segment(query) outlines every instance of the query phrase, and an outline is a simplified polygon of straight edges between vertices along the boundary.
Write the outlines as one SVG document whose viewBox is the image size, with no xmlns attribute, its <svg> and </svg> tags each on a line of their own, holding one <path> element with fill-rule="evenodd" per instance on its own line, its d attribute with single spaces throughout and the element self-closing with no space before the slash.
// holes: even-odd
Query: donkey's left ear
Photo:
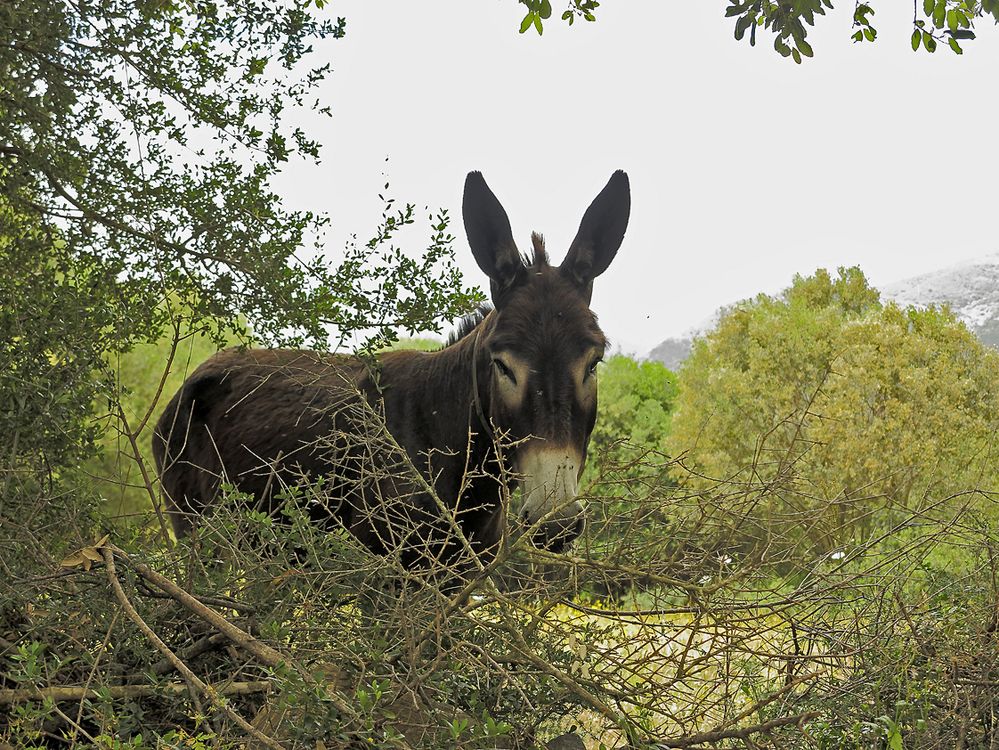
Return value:
<svg viewBox="0 0 999 750">
<path fill-rule="evenodd" d="M 584 214 L 578 231 L 560 268 L 560 272 L 579 286 L 588 302 L 592 291 L 592 280 L 606 270 L 614 258 L 623 240 L 630 216 L 630 185 L 628 177 L 624 171 L 618 170 L 611 177 L 607 184 L 594 200 Z"/>
</svg>

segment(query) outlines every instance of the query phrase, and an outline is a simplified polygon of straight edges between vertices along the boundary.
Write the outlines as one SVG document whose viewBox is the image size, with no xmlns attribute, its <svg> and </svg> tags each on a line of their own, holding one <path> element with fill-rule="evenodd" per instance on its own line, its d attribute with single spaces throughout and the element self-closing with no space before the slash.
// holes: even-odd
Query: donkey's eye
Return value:
<svg viewBox="0 0 999 750">
<path fill-rule="evenodd" d="M 587 371 L 587 377 L 596 375 L 597 368 L 602 359 L 598 358 L 592 362 Z"/>
<path fill-rule="evenodd" d="M 504 377 L 508 379 L 513 383 L 516 384 L 516 377 L 510 368 L 499 359 L 495 357 L 492 361 L 498 372 Z"/>
</svg>

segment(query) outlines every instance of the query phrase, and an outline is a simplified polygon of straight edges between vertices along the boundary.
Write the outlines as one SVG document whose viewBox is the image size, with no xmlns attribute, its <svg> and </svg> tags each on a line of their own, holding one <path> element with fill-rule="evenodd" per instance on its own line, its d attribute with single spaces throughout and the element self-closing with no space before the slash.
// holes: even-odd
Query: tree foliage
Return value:
<svg viewBox="0 0 999 750">
<path fill-rule="evenodd" d="M 163 300 L 167 291 L 182 300 L 196 319 L 248 320 L 258 338 L 327 342 L 330 331 L 348 335 L 361 328 L 390 324 L 414 330 L 429 326 L 451 299 L 440 289 L 456 287 L 446 213 L 433 220 L 429 250 L 418 260 L 390 245 L 396 230 L 415 221 L 413 207 L 398 208 L 387 199 L 384 222 L 370 243 L 349 249 L 339 266 L 321 253 L 321 233 L 329 217 L 286 209 L 270 186 L 275 175 L 291 161 L 318 162 L 320 145 L 287 119 L 290 112 L 330 112 L 315 95 L 330 66 L 313 58 L 314 43 L 343 36 L 345 21 L 322 18 L 306 0 L 283 3 L 202 2 L 198 4 L 112 0 L 84 4 L 29 0 L 0 8 L 0 170 L 3 197 L 13 212 L 34 218 L 36 254 L 64 241 L 68 257 L 94 266 L 92 295 L 121 305 L 119 330 L 132 342 L 157 332 L 163 323 Z M 468 298 L 455 300 L 464 309 Z"/>
<path fill-rule="evenodd" d="M 806 27 L 815 25 L 817 15 L 823 15 L 834 8 L 832 0 L 797 0 L 777 3 L 770 0 L 731 0 L 725 15 L 736 19 L 735 36 L 738 41 L 744 39 L 748 30 L 748 42 L 755 46 L 758 27 L 771 33 L 775 50 L 784 57 L 790 57 L 799 65 L 804 57 L 813 57 L 813 49 L 807 40 L 808 32 Z M 999 22 L 999 3 L 994 0 L 922 0 L 921 4 L 913 3 L 913 10 L 911 43 L 913 51 L 935 52 L 939 44 L 944 44 L 957 54 L 963 54 L 961 43 L 975 39 L 974 25 L 977 20 Z M 851 39 L 856 43 L 873 43 L 878 34 L 873 18 L 876 14 L 873 4 L 862 0 L 854 0 Z"/>
<path fill-rule="evenodd" d="M 827 551 L 886 523 L 885 511 L 917 508 L 936 499 L 967 490 L 995 488 L 997 479 L 996 436 L 999 425 L 999 355 L 985 347 L 947 309 L 902 309 L 892 304 L 883 307 L 857 267 L 831 275 L 822 269 L 809 278 L 798 277 L 787 291 L 776 297 L 761 295 L 726 312 L 715 330 L 697 342 L 680 375 L 681 391 L 670 444 L 700 476 L 780 483 L 793 472 L 781 510 L 824 509 L 817 523 L 794 532 L 818 549 Z M 767 539 L 772 530 L 761 527 L 746 531 Z"/>
<path fill-rule="evenodd" d="M 591 452 L 595 457 L 605 456 L 620 462 L 625 445 L 640 449 L 665 450 L 671 415 L 678 391 L 675 376 L 661 363 L 650 361 L 639 362 L 627 356 L 619 354 L 611 357 L 599 367 L 599 384 L 598 418 L 591 437 Z"/>
<path fill-rule="evenodd" d="M 724 16 L 735 18 L 735 40 L 748 39 L 750 46 L 756 46 L 758 28 L 772 35 L 774 48 L 779 54 L 800 64 L 803 58 L 815 55 L 808 40 L 808 27 L 815 26 L 816 16 L 823 16 L 835 7 L 832 0 L 730 0 Z M 911 43 L 913 51 L 935 52 L 939 44 L 946 45 L 955 54 L 963 54 L 961 43 L 975 39 L 975 22 L 979 20 L 999 23 L 999 0 L 922 0 L 921 5 L 913 3 L 913 11 Z M 864 0 L 854 0 L 850 38 L 856 43 L 875 42 L 878 33 L 873 20 L 876 11 L 872 4 Z M 518 0 L 528 8 L 519 28 L 522 34 L 533 27 L 539 35 L 543 33 L 543 23 L 551 16 L 552 8 L 549 0 Z M 573 0 L 561 17 L 571 25 L 578 16 L 595 22 L 594 12 L 600 3 L 587 0 Z"/>
</svg>

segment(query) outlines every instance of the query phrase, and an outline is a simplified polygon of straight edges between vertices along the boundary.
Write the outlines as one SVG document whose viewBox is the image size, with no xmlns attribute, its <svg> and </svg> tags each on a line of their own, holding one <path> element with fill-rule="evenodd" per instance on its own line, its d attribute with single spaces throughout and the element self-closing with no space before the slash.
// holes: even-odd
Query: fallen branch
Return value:
<svg viewBox="0 0 999 750">
<path fill-rule="evenodd" d="M 144 579 L 169 595 L 173 599 L 205 621 L 236 645 L 250 653 L 258 661 L 268 667 L 275 668 L 287 662 L 287 658 L 277 651 L 231 623 L 214 610 L 204 604 L 196 597 L 185 591 L 172 581 L 142 563 L 131 560 L 125 552 L 110 543 L 104 549 L 120 557 Z"/>
<path fill-rule="evenodd" d="M 220 633 L 215 633 L 204 637 L 194 643 L 189 647 L 178 653 L 180 659 L 186 662 L 216 648 L 222 644 L 228 643 L 228 639 Z M 169 660 L 164 658 L 152 665 L 142 673 L 138 673 L 127 676 L 123 679 L 128 683 L 136 683 L 148 680 L 148 675 L 160 676 L 168 674 L 174 670 L 174 665 Z"/>
<path fill-rule="evenodd" d="M 212 606 L 225 609 L 229 609 L 246 614 L 256 614 L 257 608 L 251 605 L 242 603 L 225 597 L 201 596 L 194 596 L 198 601 L 207 606 Z M 150 588 L 144 585 L 140 593 L 151 598 L 162 599 L 173 599 L 171 595 Z"/>
<path fill-rule="evenodd" d="M 812 711 L 792 716 L 784 717 L 760 724 L 746 727 L 708 731 L 673 740 L 657 741 L 656 746 L 664 750 L 672 750 L 693 747 L 721 741 L 727 739 L 734 739 L 749 740 L 753 734 L 766 733 L 778 728 L 791 725 L 797 726 L 818 716 L 818 712 Z"/>
<path fill-rule="evenodd" d="M 316 685 L 317 681 L 309 671 L 294 663 L 287 657 L 233 624 L 172 581 L 144 564 L 133 560 L 121 549 L 112 544 L 108 544 L 101 549 L 107 560 L 108 554 L 119 556 L 143 579 L 168 594 L 173 599 L 209 624 L 232 643 L 248 652 L 262 665 L 274 668 L 284 665 L 292 666 L 307 683 Z M 334 690 L 326 690 L 326 696 L 346 718 L 355 714 L 351 707 L 336 694 Z"/>
<path fill-rule="evenodd" d="M 283 750 L 282 746 L 275 740 L 262 732 L 248 722 L 225 702 L 214 687 L 207 684 L 191 671 L 145 622 L 135 609 L 126 595 L 117 576 L 114 558 L 115 550 L 124 555 L 111 544 L 101 549 L 110 582 L 117 598 L 128 616 L 161 653 L 169 660 L 185 679 L 189 685 L 207 697 L 211 703 L 249 734 L 271 750 Z M 183 593 L 201 607 L 202 605 L 184 592 Z M 223 619 L 213 612 L 218 619 Z"/>
<path fill-rule="evenodd" d="M 109 686 L 98 689 L 73 686 L 59 686 L 40 688 L 8 689 L 0 689 L 0 705 L 6 705 L 32 701 L 52 700 L 56 702 L 66 702 L 109 697 L 115 699 L 144 697 L 169 693 L 178 694 L 186 692 L 187 684 L 178 682 L 172 682 L 159 685 L 133 685 Z M 246 695 L 270 691 L 272 684 L 267 681 L 247 681 L 230 683 L 213 688 L 218 695 Z"/>
</svg>

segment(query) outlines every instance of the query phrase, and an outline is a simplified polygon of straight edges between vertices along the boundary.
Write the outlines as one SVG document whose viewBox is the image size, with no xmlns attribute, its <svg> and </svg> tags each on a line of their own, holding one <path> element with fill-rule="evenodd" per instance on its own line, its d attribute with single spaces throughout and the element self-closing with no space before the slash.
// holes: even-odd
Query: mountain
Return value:
<svg viewBox="0 0 999 750">
<path fill-rule="evenodd" d="M 882 301 L 893 301 L 902 306 L 912 305 L 919 307 L 948 304 L 955 314 L 987 345 L 999 348 L 999 253 L 982 258 L 964 262 L 935 271 L 881 286 Z M 680 336 L 668 338 L 651 350 L 647 358 L 663 363 L 674 371 L 689 354 L 693 339 L 712 329 L 716 324 L 724 308 L 720 308 L 714 316 Z"/>
<path fill-rule="evenodd" d="M 984 258 L 965 262 L 943 269 L 886 285 L 881 288 L 883 300 L 891 300 L 900 305 L 911 305 L 923 307 L 933 304 L 948 304 L 954 313 L 987 345 L 999 348 L 999 253 Z"/>
<path fill-rule="evenodd" d="M 671 337 L 664 340 L 649 352 L 647 359 L 663 363 L 669 369 L 674 371 L 679 367 L 689 354 L 692 346 L 693 336 L 687 335 L 679 337 Z"/>
<path fill-rule="evenodd" d="M 694 339 L 704 335 L 716 327 L 727 307 L 720 307 L 711 316 L 689 329 L 680 336 L 667 338 L 649 352 L 647 359 L 664 363 L 668 369 L 675 371 L 689 355 Z"/>
</svg>

